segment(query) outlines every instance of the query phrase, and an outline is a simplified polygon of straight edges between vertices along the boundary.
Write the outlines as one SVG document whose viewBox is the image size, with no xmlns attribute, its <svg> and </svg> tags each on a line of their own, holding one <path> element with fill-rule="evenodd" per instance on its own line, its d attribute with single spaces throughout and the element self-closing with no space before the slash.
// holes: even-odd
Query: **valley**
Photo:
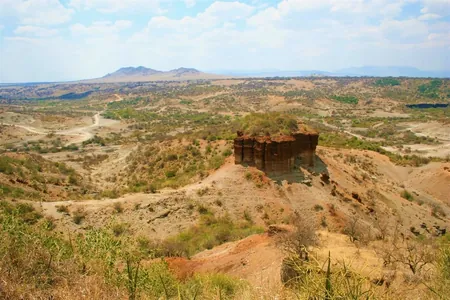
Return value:
<svg viewBox="0 0 450 300">
<path fill-rule="evenodd" d="M 129 81 L 120 79 L 131 71 L 125 68 L 119 74 L 109 74 L 100 82 L 90 82 L 0 86 L 0 225 L 2 229 L 0 253 L 6 253 L 0 265 L 0 274 L 9 274 L 0 285 L 0 291 L 16 296 L 26 291 L 37 298 L 75 299 L 80 292 L 88 299 L 128 299 L 133 285 L 139 299 L 195 299 L 197 294 L 203 299 L 316 299 L 324 295 L 325 281 L 332 283 L 335 299 L 363 299 L 444 299 L 449 285 L 448 271 L 450 208 L 450 106 L 410 107 L 418 103 L 449 103 L 450 79 L 346 77 L 264 78 L 182 77 L 177 80 L 136 81 L 139 76 L 163 76 L 159 71 L 139 68 Z M 298 155 L 296 135 L 316 133 L 318 144 L 306 144 L 312 161 Z M 236 159 L 236 139 L 244 138 L 242 159 Z M 33 281 L 21 280 L 23 273 L 35 270 Z M 16 254 L 7 251 L 12 244 L 18 249 Z M 189 69 L 177 69 L 192 75 L 197 73 Z M 31 250 L 26 241 L 34 241 Z M 34 251 L 30 260 L 25 254 Z"/>
</svg>

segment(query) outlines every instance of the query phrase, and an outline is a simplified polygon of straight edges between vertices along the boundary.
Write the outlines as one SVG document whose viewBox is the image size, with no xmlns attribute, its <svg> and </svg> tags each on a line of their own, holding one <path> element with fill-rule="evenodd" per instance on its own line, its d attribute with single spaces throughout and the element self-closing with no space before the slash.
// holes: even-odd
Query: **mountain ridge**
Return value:
<svg viewBox="0 0 450 300">
<path fill-rule="evenodd" d="M 340 69 L 335 71 L 311 70 L 278 70 L 274 69 L 270 70 L 216 70 L 215 73 L 228 76 L 245 77 L 305 77 L 320 76 L 343 77 L 347 76 L 358 77 L 417 77 L 426 78 L 430 77 L 435 78 L 450 78 L 450 70 L 430 71 L 422 70 L 414 67 L 400 66 L 361 66 L 359 67 L 352 67 Z"/>
<path fill-rule="evenodd" d="M 211 74 L 200 71 L 194 68 L 181 67 L 167 71 L 158 70 L 141 66 L 135 67 L 129 66 L 120 68 L 99 78 L 84 80 L 81 82 L 98 83 L 129 82 L 150 81 L 169 81 L 211 79 L 217 79 L 224 78 L 224 76 L 215 74 Z"/>
</svg>

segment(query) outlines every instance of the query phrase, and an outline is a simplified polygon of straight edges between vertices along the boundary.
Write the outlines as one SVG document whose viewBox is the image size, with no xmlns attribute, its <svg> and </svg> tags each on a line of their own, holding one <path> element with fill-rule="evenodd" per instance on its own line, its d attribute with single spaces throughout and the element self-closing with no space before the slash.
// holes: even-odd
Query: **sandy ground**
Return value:
<svg viewBox="0 0 450 300">
<path fill-rule="evenodd" d="M 436 139 L 441 143 L 436 145 L 419 144 L 403 145 L 404 146 L 400 149 L 396 147 L 383 147 L 385 150 L 396 153 L 403 154 L 415 154 L 417 155 L 444 158 L 450 157 L 450 124 L 443 124 L 436 121 L 429 121 L 431 122 L 417 123 L 403 123 L 399 124 L 405 131 L 409 130 L 418 136 L 428 137 Z M 408 152 L 404 151 L 408 148 Z M 408 153 L 410 149 L 411 153 Z"/>
<path fill-rule="evenodd" d="M 270 236 L 266 233 L 258 235 L 253 235 L 239 241 L 226 243 L 210 250 L 206 250 L 197 254 L 190 259 L 180 258 L 166 258 L 169 266 L 179 278 L 185 278 L 195 273 L 225 273 L 234 277 L 244 279 L 256 290 L 262 294 L 267 294 L 276 297 L 284 298 L 281 293 L 281 268 L 283 259 L 287 254 L 282 251 L 278 245 L 277 236 Z M 328 256 L 331 252 L 331 269 L 343 268 L 345 263 L 346 268 L 372 280 L 383 278 L 390 280 L 391 290 L 404 295 L 410 287 L 404 283 L 403 274 L 408 274 L 408 270 L 401 267 L 394 271 L 384 268 L 382 260 L 377 255 L 374 247 L 359 247 L 350 241 L 347 235 L 325 231 L 318 231 L 319 246 L 310 249 L 310 255 L 325 270 Z M 417 299 L 422 292 L 421 290 L 416 290 L 415 294 L 405 299 Z"/>
<path fill-rule="evenodd" d="M 450 190 L 450 164 L 431 163 L 420 168 L 402 167 L 392 164 L 387 157 L 375 152 L 351 150 L 337 150 L 319 147 L 318 152 L 322 160 L 317 162 L 317 173 L 328 172 L 333 183 L 325 186 L 318 176 L 310 174 L 306 169 L 301 176 L 311 180 L 311 186 L 298 182 L 287 183 L 293 178 L 275 178 L 282 182 L 279 186 L 268 177 L 266 183 L 260 188 L 251 180 L 245 179 L 246 173 L 252 170 L 239 165 L 234 165 L 232 157 L 219 169 L 203 180 L 176 190 L 164 189 L 154 194 L 128 194 L 116 199 L 52 202 L 42 203 L 43 212 L 55 218 L 63 226 L 76 231 L 82 229 L 72 221 L 70 217 L 57 212 L 56 206 L 68 205 L 71 211 L 81 208 L 88 212 L 82 227 L 102 227 L 113 222 L 123 222 L 129 224 L 132 233 L 138 235 L 142 234 L 154 238 L 164 238 L 181 231 L 196 222 L 198 215 L 194 205 L 201 203 L 211 208 L 216 215 L 223 215 L 227 213 L 236 218 L 242 218 L 245 211 L 249 211 L 257 224 L 263 225 L 267 222 L 282 222 L 294 211 L 311 212 L 316 204 L 325 208 L 334 205 L 339 212 L 336 217 L 327 217 L 329 228 L 334 231 L 340 229 L 348 216 L 357 216 L 369 225 L 373 220 L 368 212 L 373 209 L 393 217 L 385 222 L 394 222 L 397 217 L 407 231 L 412 225 L 419 229 L 421 223 L 445 225 L 449 220 L 445 218 L 440 219 L 432 216 L 430 212 L 433 205 L 440 205 L 447 216 L 450 216 L 449 200 Z M 133 148 L 125 147 L 94 168 L 90 176 L 101 179 L 98 184 L 103 184 L 105 177 L 120 171 L 122 164 Z M 413 193 L 416 201 L 410 202 L 400 197 L 401 192 L 405 189 Z M 118 202 L 124 206 L 124 212 L 116 214 L 113 205 Z M 319 220 L 328 213 L 325 211 L 313 214 Z M 332 186 L 336 186 L 340 196 L 332 196 Z M 355 192 L 361 199 L 359 203 L 352 196 Z M 221 202 L 220 207 L 215 203 L 219 198 Z M 349 157 L 353 157 L 353 162 L 348 161 Z M 424 202 L 419 206 L 418 201 Z"/>
<path fill-rule="evenodd" d="M 368 116 L 372 117 L 376 117 L 391 118 L 406 118 L 410 117 L 410 115 L 405 113 L 395 112 L 390 112 L 382 110 L 376 110 Z"/>
<path fill-rule="evenodd" d="M 34 134 L 41 135 L 53 134 L 68 137 L 69 141 L 65 144 L 67 145 L 81 143 L 88 140 L 94 136 L 93 131 L 102 126 L 106 127 L 111 126 L 119 122 L 118 121 L 107 119 L 100 116 L 100 111 L 92 117 L 93 124 L 86 126 L 82 127 L 78 127 L 65 130 L 56 131 L 40 128 L 33 127 L 29 125 L 15 124 L 8 123 L 4 122 L 3 125 L 7 126 L 11 126 L 22 129 Z"/>
</svg>

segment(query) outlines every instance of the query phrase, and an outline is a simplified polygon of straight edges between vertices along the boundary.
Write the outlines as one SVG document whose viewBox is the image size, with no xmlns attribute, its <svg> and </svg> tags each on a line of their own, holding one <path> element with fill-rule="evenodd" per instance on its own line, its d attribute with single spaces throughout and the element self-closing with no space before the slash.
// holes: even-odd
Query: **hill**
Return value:
<svg viewBox="0 0 450 300">
<path fill-rule="evenodd" d="M 85 80 L 82 82 L 97 83 L 131 82 L 146 81 L 174 81 L 185 80 L 208 79 L 216 79 L 223 78 L 223 76 L 214 74 L 205 73 L 193 68 L 186 68 L 182 67 L 167 71 L 162 71 L 140 66 L 138 67 L 123 67 L 112 73 L 110 73 L 100 78 Z"/>
</svg>

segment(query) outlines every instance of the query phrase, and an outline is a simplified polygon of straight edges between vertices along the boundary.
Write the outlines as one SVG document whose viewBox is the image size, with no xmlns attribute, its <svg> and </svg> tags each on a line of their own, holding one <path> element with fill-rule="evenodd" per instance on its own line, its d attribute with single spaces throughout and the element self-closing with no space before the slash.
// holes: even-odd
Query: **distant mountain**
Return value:
<svg viewBox="0 0 450 300">
<path fill-rule="evenodd" d="M 100 78 L 85 80 L 82 82 L 99 83 L 126 82 L 153 81 L 170 81 L 185 80 L 208 79 L 217 79 L 224 78 L 224 76 L 213 74 L 205 73 L 193 68 L 186 68 L 182 67 L 168 71 L 162 71 L 140 66 L 138 67 L 123 67 L 112 73 L 110 73 Z"/>
<path fill-rule="evenodd" d="M 215 73 L 236 77 L 301 77 L 324 76 L 333 76 L 337 77 L 348 76 L 353 76 L 358 77 L 362 76 L 381 77 L 427 77 L 450 78 L 450 70 L 446 71 L 425 71 L 412 67 L 401 67 L 390 66 L 386 67 L 366 66 L 362 67 L 354 67 L 343 69 L 333 72 L 318 70 L 293 70 L 291 71 L 275 70 L 247 71 L 243 70 L 230 71 L 222 70 L 215 71 Z"/>
<path fill-rule="evenodd" d="M 364 76 L 387 77 L 387 76 L 398 77 L 444 77 L 442 78 L 450 77 L 450 70 L 446 71 L 426 71 L 418 69 L 413 67 L 391 66 L 384 67 L 370 66 L 363 66 L 361 67 L 355 67 L 343 69 L 336 71 L 335 74 L 339 76 Z"/>
<path fill-rule="evenodd" d="M 297 70 L 291 71 L 273 70 L 251 71 L 247 71 L 244 70 L 240 71 L 217 71 L 214 73 L 231 76 L 240 77 L 299 77 L 322 76 L 332 76 L 332 73 L 324 71 L 316 70 Z"/>
<path fill-rule="evenodd" d="M 196 69 L 192 68 L 188 68 L 180 67 L 182 68 L 175 69 L 168 72 L 166 72 L 174 75 L 172 76 L 179 77 L 193 75 L 198 75 L 202 73 Z"/>
<path fill-rule="evenodd" d="M 121 68 L 118 70 L 112 73 L 110 73 L 102 77 L 103 78 L 120 78 L 134 76 L 134 77 L 151 76 L 151 75 L 163 73 L 164 72 L 148 68 L 141 66 L 135 68 L 133 67 L 127 67 Z"/>
</svg>

